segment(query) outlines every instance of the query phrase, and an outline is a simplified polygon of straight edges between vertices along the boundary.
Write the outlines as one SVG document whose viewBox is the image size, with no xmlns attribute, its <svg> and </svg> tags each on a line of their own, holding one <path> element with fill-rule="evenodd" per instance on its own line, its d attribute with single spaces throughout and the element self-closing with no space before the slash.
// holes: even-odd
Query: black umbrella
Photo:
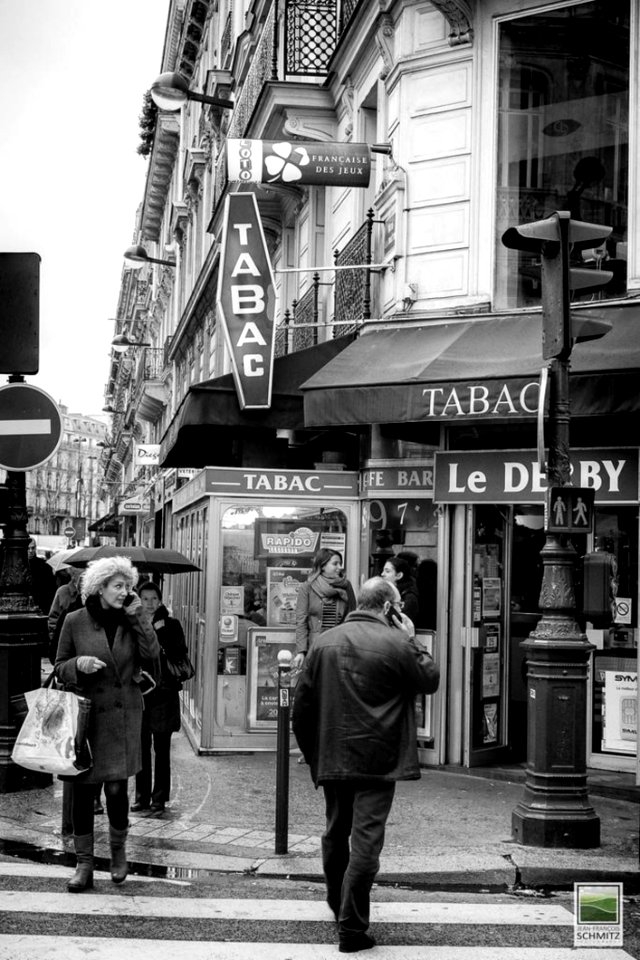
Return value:
<svg viewBox="0 0 640 960">
<path fill-rule="evenodd" d="M 143 573 L 174 574 L 196 571 L 201 569 L 178 551 L 166 548 L 149 548 L 137 546 L 116 546 L 104 545 L 99 547 L 90 547 L 80 548 L 65 559 L 65 563 L 74 567 L 86 567 L 91 561 L 109 557 L 124 556 L 131 560 L 138 570 Z"/>
</svg>

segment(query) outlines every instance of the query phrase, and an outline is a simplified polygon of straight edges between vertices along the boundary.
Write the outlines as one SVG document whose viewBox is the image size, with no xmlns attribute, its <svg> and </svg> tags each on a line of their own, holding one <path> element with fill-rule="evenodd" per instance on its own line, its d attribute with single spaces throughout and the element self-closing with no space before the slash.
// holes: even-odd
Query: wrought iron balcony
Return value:
<svg viewBox="0 0 640 960">
<path fill-rule="evenodd" d="M 168 399 L 167 389 L 162 381 L 162 376 L 165 366 L 165 352 L 164 348 L 145 347 L 141 352 L 137 367 L 135 385 L 132 395 L 134 399 L 136 416 L 141 419 L 154 422 L 161 416 Z"/>
</svg>

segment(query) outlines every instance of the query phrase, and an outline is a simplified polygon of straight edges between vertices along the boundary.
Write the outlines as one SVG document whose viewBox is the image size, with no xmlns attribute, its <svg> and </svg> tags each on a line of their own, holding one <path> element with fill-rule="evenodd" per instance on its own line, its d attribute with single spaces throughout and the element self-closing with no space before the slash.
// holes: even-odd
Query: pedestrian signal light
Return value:
<svg viewBox="0 0 640 960">
<path fill-rule="evenodd" d="M 543 359 L 559 358 L 568 360 L 572 347 L 573 337 L 571 328 L 570 299 L 572 290 L 595 290 L 607 284 L 613 277 L 613 273 L 605 270 L 570 266 L 571 255 L 598 248 L 606 241 L 612 231 L 611 227 L 572 220 L 568 211 L 557 211 L 546 219 L 509 228 L 502 236 L 502 242 L 506 247 L 528 253 L 540 258 L 543 313 Z"/>
<path fill-rule="evenodd" d="M 548 533 L 585 534 L 590 533 L 593 528 L 594 498 L 595 496 L 593 488 L 585 488 L 566 486 L 553 486 L 548 488 L 545 513 L 545 528 Z"/>
</svg>

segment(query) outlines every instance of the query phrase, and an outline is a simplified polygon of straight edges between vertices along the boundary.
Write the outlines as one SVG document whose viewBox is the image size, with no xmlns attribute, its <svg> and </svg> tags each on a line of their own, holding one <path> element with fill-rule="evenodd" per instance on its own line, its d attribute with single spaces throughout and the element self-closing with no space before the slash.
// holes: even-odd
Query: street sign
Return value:
<svg viewBox="0 0 640 960">
<path fill-rule="evenodd" d="M 67 538 L 74 538 L 76 533 L 76 529 L 72 526 L 68 526 L 64 528 L 63 533 Z"/>
<path fill-rule="evenodd" d="M 0 467 L 12 471 L 26 471 L 41 465 L 51 458 L 56 451 L 62 439 L 62 416 L 53 399 L 44 391 L 39 388 L 22 383 L 13 383 L 0 387 Z"/>
<path fill-rule="evenodd" d="M 553 486 L 547 492 L 545 528 L 549 533 L 591 533 L 593 526 L 593 517 L 595 492 L 593 488 L 577 487 Z"/>
</svg>

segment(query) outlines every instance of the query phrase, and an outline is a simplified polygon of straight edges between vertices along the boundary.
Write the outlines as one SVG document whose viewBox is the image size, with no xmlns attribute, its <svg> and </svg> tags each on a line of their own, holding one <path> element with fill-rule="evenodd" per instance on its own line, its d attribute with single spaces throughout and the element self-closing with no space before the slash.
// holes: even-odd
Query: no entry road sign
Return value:
<svg viewBox="0 0 640 960">
<path fill-rule="evenodd" d="M 62 435 L 62 417 L 57 405 L 47 393 L 39 388 L 22 383 L 13 383 L 0 387 L 0 466 L 7 470 L 24 471 L 35 468 L 50 459 L 59 446 Z"/>
</svg>

